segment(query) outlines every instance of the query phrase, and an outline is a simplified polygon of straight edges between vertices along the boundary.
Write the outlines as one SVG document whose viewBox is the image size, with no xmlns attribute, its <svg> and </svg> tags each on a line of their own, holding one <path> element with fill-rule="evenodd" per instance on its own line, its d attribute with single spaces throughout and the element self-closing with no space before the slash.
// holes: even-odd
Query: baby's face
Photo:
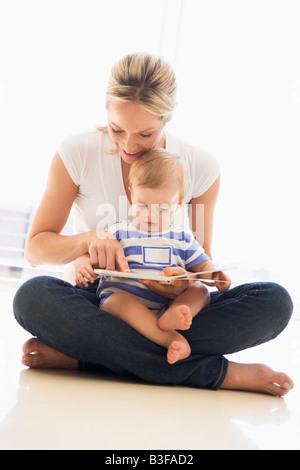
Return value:
<svg viewBox="0 0 300 470">
<path fill-rule="evenodd" d="M 150 188 L 134 185 L 131 191 L 133 218 L 134 216 L 133 224 L 140 230 L 150 232 L 160 232 L 168 229 L 172 223 L 174 214 L 182 205 L 178 197 L 178 189 L 172 183 L 168 183 L 157 188 Z"/>
</svg>

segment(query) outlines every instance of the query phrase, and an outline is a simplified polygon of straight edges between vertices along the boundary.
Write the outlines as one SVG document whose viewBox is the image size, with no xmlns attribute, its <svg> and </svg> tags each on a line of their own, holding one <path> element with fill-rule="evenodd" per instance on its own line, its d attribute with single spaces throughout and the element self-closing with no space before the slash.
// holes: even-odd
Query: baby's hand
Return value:
<svg viewBox="0 0 300 470">
<path fill-rule="evenodd" d="M 89 256 L 87 254 L 86 256 L 82 256 L 76 259 L 73 264 L 74 265 L 75 275 L 75 282 L 77 286 L 81 288 L 86 287 L 88 287 L 88 282 L 92 283 L 96 280 L 98 276 L 95 273 Z"/>
<path fill-rule="evenodd" d="M 176 298 L 180 294 L 188 287 L 191 281 L 187 280 L 175 280 L 170 283 L 172 284 L 165 284 L 157 281 L 147 280 L 140 280 L 145 285 L 152 291 L 164 297 L 168 298 L 172 300 Z M 180 267 L 166 267 L 161 273 L 161 275 L 170 276 L 182 275 L 186 273 L 186 270 Z"/>
</svg>

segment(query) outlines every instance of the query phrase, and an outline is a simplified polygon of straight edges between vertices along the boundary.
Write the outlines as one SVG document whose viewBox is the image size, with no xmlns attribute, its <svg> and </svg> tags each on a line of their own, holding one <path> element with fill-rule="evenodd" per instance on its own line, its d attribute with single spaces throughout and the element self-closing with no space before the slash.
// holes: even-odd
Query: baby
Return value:
<svg viewBox="0 0 300 470">
<path fill-rule="evenodd" d="M 132 203 L 132 221 L 117 222 L 108 229 L 117 239 L 122 247 L 131 272 L 138 274 L 136 280 L 116 277 L 104 277 L 100 280 L 97 292 L 99 296 L 101 308 L 121 319 L 147 338 L 167 349 L 167 359 L 170 365 L 188 357 L 192 351 L 184 336 L 176 330 L 189 330 L 193 319 L 210 301 L 210 296 L 206 287 L 199 281 L 192 284 L 172 301 L 161 296 L 148 289 L 145 282 L 139 282 L 139 273 L 149 272 L 163 275 L 164 268 L 178 266 L 191 272 L 210 271 L 216 269 L 189 229 L 173 224 L 174 213 L 182 207 L 186 193 L 187 177 L 184 163 L 179 156 L 161 149 L 154 149 L 147 152 L 133 163 L 130 170 L 129 181 Z M 223 272 L 214 273 L 214 280 L 223 280 Z M 203 274 L 203 278 L 212 280 L 212 274 Z"/>
</svg>

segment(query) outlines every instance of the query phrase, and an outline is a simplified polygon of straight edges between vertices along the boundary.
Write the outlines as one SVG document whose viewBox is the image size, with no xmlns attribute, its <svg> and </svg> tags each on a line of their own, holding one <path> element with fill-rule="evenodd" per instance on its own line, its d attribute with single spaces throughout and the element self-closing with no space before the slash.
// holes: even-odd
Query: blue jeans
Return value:
<svg viewBox="0 0 300 470">
<path fill-rule="evenodd" d="M 218 389 L 222 384 L 227 374 L 228 360 L 222 355 L 233 353 L 257 345 L 275 338 L 288 325 L 293 309 L 292 299 L 284 288 L 274 283 L 256 283 L 242 285 L 231 289 L 225 293 L 211 292 L 211 303 L 194 318 L 191 329 L 182 333 L 190 343 L 192 352 L 188 358 L 170 366 L 166 359 L 166 350 L 145 338 L 119 319 L 99 308 L 99 300 L 96 294 L 96 283 L 85 289 L 77 288 L 62 280 L 46 276 L 39 276 L 31 279 L 23 284 L 16 293 L 14 300 L 14 314 L 20 325 L 43 343 L 68 356 L 78 360 L 79 369 L 91 371 L 111 371 L 121 376 L 141 379 L 153 384 L 178 384 L 200 388 Z"/>
</svg>

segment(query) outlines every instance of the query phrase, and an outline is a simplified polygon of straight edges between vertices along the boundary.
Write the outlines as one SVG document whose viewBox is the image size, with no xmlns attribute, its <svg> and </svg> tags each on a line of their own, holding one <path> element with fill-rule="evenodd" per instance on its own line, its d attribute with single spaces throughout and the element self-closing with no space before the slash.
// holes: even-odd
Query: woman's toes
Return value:
<svg viewBox="0 0 300 470">
<path fill-rule="evenodd" d="M 25 342 L 22 348 L 24 355 L 30 354 L 37 351 L 38 349 L 39 341 L 35 338 L 31 338 Z"/>
</svg>

